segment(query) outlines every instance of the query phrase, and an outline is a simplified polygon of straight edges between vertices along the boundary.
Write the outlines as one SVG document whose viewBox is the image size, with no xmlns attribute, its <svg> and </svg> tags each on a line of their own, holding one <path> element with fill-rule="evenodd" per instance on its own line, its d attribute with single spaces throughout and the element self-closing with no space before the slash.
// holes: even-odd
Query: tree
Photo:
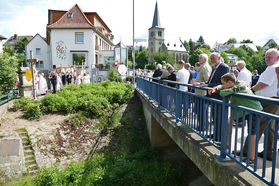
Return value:
<svg viewBox="0 0 279 186">
<path fill-rule="evenodd" d="M 249 39 L 247 39 L 245 40 L 245 39 L 239 43 L 252 43 L 254 42 Z"/>
<path fill-rule="evenodd" d="M 272 42 L 268 45 L 269 49 L 272 48 L 277 48 L 279 46 L 274 42 Z"/>
<path fill-rule="evenodd" d="M 197 44 L 198 42 L 201 46 L 205 44 L 204 40 L 202 36 L 201 35 L 197 41 Z"/>
<path fill-rule="evenodd" d="M 151 55 L 155 61 L 161 64 L 163 63 L 163 61 L 172 65 L 174 65 L 175 61 L 175 58 L 172 56 L 166 51 L 167 52 L 158 52 L 154 53 Z"/>
<path fill-rule="evenodd" d="M 237 40 L 235 38 L 231 38 L 225 43 L 229 44 L 233 44 L 237 43 Z"/>
<path fill-rule="evenodd" d="M 189 53 L 190 50 L 190 45 L 189 44 L 186 40 L 183 42 L 184 46 Z"/>
<path fill-rule="evenodd" d="M 189 48 L 190 46 L 189 54 L 192 55 L 194 53 L 196 45 L 194 41 L 193 42 L 191 38 L 189 41 Z"/>
<path fill-rule="evenodd" d="M 220 55 L 221 55 L 221 56 L 224 60 L 225 63 L 228 63 L 229 61 L 229 60 L 228 56 L 226 52 L 222 51 Z"/>
<path fill-rule="evenodd" d="M 146 49 L 141 50 L 143 51 L 135 51 L 135 61 L 137 65 L 136 64 L 136 68 L 141 68 L 143 69 L 148 62 L 148 50 Z"/>
<path fill-rule="evenodd" d="M 29 41 L 27 37 L 22 37 L 24 38 L 19 38 L 18 42 L 15 44 L 15 48 L 14 49 L 16 53 L 20 54 L 24 54 L 25 52 L 25 47 L 26 45 Z"/>
<path fill-rule="evenodd" d="M 199 58 L 200 54 L 204 53 L 199 49 L 197 49 L 197 51 L 196 49 L 192 55 L 190 55 L 189 59 L 189 63 L 194 66 L 195 64 L 195 63 L 199 61 Z"/>
<path fill-rule="evenodd" d="M 5 46 L 3 49 L 3 52 L 9 54 L 9 56 L 13 56 L 14 54 L 14 53 L 13 49 L 9 46 Z"/>
<path fill-rule="evenodd" d="M 18 64 L 19 58 L 18 60 L 17 56 L 12 56 L 7 53 L 4 52 L 4 53 L 0 55 L 0 95 L 2 95 L 10 92 L 16 85 L 17 72 L 18 68 Z"/>
</svg>

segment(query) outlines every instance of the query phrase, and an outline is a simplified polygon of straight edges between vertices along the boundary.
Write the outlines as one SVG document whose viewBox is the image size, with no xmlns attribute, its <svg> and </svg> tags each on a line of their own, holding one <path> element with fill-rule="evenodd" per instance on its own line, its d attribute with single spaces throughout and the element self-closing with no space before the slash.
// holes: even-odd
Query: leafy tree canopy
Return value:
<svg viewBox="0 0 279 186">
<path fill-rule="evenodd" d="M 252 43 L 254 42 L 249 39 L 243 39 L 245 40 L 241 41 L 241 43 Z"/>
<path fill-rule="evenodd" d="M 20 38 L 18 42 L 15 44 L 15 48 L 14 49 L 16 53 L 20 54 L 24 54 L 25 52 L 25 46 L 29 41 L 27 37 L 22 37 L 24 38 Z"/>
<path fill-rule="evenodd" d="M 221 55 L 221 56 L 224 60 L 225 63 L 228 63 L 229 61 L 229 60 L 228 56 L 226 52 L 222 51 L 220 55 Z"/>
<path fill-rule="evenodd" d="M 162 64 L 163 64 L 164 60 L 167 64 L 168 63 L 172 65 L 176 64 L 175 63 L 175 58 L 170 54 L 166 51 L 167 52 L 158 52 L 154 53 L 151 55 L 156 62 Z"/>
<path fill-rule="evenodd" d="M 229 44 L 233 44 L 237 43 L 237 40 L 235 38 L 231 38 L 225 43 Z"/>
</svg>

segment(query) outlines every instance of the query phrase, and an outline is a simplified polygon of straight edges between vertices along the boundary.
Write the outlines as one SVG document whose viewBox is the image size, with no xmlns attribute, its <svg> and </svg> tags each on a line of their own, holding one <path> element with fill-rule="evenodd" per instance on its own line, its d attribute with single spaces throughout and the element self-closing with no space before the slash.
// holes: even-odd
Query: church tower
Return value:
<svg viewBox="0 0 279 186">
<path fill-rule="evenodd" d="M 157 2 L 156 2 L 154 14 L 152 25 L 152 26 L 150 29 L 149 27 L 148 45 L 148 62 L 150 63 L 154 63 L 154 59 L 151 56 L 152 53 L 159 52 L 159 49 L 164 42 L 164 28 L 161 27 L 158 8 Z"/>
</svg>

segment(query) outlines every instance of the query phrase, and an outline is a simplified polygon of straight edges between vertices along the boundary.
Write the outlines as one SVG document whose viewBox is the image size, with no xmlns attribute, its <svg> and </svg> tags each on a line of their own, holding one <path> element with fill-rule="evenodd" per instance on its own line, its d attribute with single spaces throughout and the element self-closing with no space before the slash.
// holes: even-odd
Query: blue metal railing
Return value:
<svg viewBox="0 0 279 186">
<path fill-rule="evenodd" d="M 179 85 L 182 85 L 192 87 L 192 85 L 182 84 L 165 80 L 163 81 L 152 81 L 154 78 L 138 77 L 136 78 L 137 88 L 144 92 L 148 97 L 156 102 L 158 106 L 158 109 L 164 109 L 176 118 L 176 123 L 180 122 L 206 140 L 220 150 L 220 154 L 216 158 L 221 161 L 233 160 L 265 182 L 270 185 L 275 185 L 276 160 L 278 128 L 279 122 L 279 116 L 265 112 L 241 106 L 230 104 L 228 96 L 223 98 L 223 100 L 219 100 L 189 92 L 179 90 Z M 279 105 L 279 99 L 268 98 L 252 95 L 238 93 L 233 96 L 255 100 L 272 105 Z M 268 152 L 267 152 L 269 136 L 268 133 L 271 127 L 274 135 L 273 142 L 271 171 L 267 169 L 267 163 L 270 165 L 267 161 Z M 252 131 L 252 125 L 256 125 L 256 140 L 254 156 L 255 156 L 254 163 L 251 163 L 250 158 L 251 138 L 253 138 Z M 260 128 L 264 129 L 263 158 L 262 160 L 257 157 L 258 156 L 260 133 Z M 239 120 L 241 113 L 247 117 L 242 117 L 242 126 L 239 128 L 237 122 L 234 131 L 232 125 L 232 116 L 235 111 L 236 113 L 236 121 Z M 170 82 L 176 84 L 176 88 L 165 85 Z M 248 134 L 245 133 L 245 124 L 247 118 L 247 124 Z M 208 88 L 204 88 L 194 87 L 198 89 L 208 90 Z M 258 170 L 260 161 L 262 162 L 260 171 Z M 240 155 L 238 156 L 237 152 L 239 149 Z M 229 140 L 227 144 L 227 139 Z M 277 180 L 278 185 L 279 180 Z"/>
<path fill-rule="evenodd" d="M 15 99 L 19 94 L 18 90 L 14 90 L 9 93 L 0 97 L 0 106 L 10 101 L 11 100 Z"/>
</svg>

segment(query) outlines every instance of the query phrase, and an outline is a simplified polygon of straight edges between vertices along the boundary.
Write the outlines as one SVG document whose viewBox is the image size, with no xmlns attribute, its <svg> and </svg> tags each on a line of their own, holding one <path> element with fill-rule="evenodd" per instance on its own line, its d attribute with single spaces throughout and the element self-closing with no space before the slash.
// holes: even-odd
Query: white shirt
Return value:
<svg viewBox="0 0 279 186">
<path fill-rule="evenodd" d="M 179 83 L 186 84 L 188 84 L 190 74 L 189 71 L 184 68 L 183 68 L 177 72 L 176 77 Z M 182 86 L 180 85 L 179 89 L 183 91 L 188 91 L 188 87 L 186 86 Z"/>
<path fill-rule="evenodd" d="M 275 69 L 277 67 L 279 67 L 279 62 L 276 62 L 276 63 L 272 65 L 267 67 L 265 71 L 261 74 L 259 78 L 258 83 L 261 82 L 268 85 L 268 86 L 262 89 L 255 92 L 256 95 L 267 97 L 273 97 L 277 96 L 277 88 L 278 82 L 277 75 Z"/>
<path fill-rule="evenodd" d="M 252 79 L 252 74 L 245 66 L 239 73 L 237 77 L 237 81 L 238 80 L 244 81 L 247 85 L 249 87 L 250 87 Z"/>
</svg>

